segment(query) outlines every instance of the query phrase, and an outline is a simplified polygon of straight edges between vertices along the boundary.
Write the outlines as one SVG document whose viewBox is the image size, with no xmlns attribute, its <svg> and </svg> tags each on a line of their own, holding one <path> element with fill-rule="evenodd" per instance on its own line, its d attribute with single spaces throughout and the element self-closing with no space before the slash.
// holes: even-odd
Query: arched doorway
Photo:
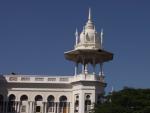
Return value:
<svg viewBox="0 0 150 113">
<path fill-rule="evenodd" d="M 14 113 L 15 111 L 15 102 L 16 96 L 14 94 L 10 94 L 12 95 L 9 95 L 8 100 L 8 112 Z"/>
<path fill-rule="evenodd" d="M 47 101 L 47 109 L 48 113 L 54 112 L 55 107 L 54 109 L 54 103 L 55 99 L 53 95 L 49 95 L 51 96 L 48 96 Z"/>
<path fill-rule="evenodd" d="M 36 97 L 35 95 L 35 104 L 36 102 L 35 108 L 35 112 L 38 113 L 39 113 L 43 111 L 43 106 L 42 108 L 43 105 L 42 100 L 43 102 L 43 97 L 41 95 L 37 95 Z"/>
<path fill-rule="evenodd" d="M 23 112 L 27 112 L 28 108 L 28 96 L 26 95 L 22 95 L 20 98 L 21 106 L 20 107 L 20 111 Z"/>
<path fill-rule="evenodd" d="M 59 101 L 59 109 L 60 113 L 67 113 L 67 97 L 65 96 L 61 96 L 59 99 L 60 103 Z"/>
</svg>

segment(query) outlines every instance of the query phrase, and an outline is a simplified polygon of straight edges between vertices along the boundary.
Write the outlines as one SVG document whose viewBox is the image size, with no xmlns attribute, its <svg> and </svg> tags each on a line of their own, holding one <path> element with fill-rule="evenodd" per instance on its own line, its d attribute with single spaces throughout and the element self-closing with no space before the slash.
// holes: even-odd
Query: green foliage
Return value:
<svg viewBox="0 0 150 113">
<path fill-rule="evenodd" d="M 117 92 L 113 92 L 113 93 L 106 96 L 105 99 L 106 101 L 101 104 L 96 105 L 94 111 L 94 113 L 150 113 L 150 89 L 141 89 L 127 88 L 127 87 L 122 90 Z"/>
</svg>

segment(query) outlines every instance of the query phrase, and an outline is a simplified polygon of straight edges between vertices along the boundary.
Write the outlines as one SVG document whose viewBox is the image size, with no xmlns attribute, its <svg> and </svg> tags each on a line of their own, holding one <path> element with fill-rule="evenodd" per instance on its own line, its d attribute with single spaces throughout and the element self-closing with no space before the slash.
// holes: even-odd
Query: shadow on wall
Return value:
<svg viewBox="0 0 150 113">
<path fill-rule="evenodd" d="M 3 75 L 0 75 L 0 113 L 17 113 L 16 107 L 15 109 L 16 104 L 15 100 L 16 98 L 13 94 L 9 95 L 9 98 L 8 96 L 8 92 L 7 85 L 8 87 L 7 81 Z"/>
</svg>

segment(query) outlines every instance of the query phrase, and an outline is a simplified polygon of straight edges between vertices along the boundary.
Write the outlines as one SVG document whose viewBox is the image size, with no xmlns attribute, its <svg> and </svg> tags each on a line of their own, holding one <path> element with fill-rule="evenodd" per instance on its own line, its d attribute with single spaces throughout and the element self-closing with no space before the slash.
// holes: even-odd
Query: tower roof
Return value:
<svg viewBox="0 0 150 113">
<path fill-rule="evenodd" d="M 100 37 L 101 39 L 99 32 L 98 34 L 95 28 L 95 26 L 92 20 L 91 8 L 89 8 L 88 20 L 87 20 L 86 24 L 83 28 L 82 32 L 80 34 L 78 42 L 75 46 L 75 49 L 100 49 L 101 46 L 100 43 L 101 45 L 100 40 L 101 42 Z"/>
<path fill-rule="evenodd" d="M 113 54 L 104 50 L 103 49 L 101 43 L 102 45 L 103 39 L 103 31 L 102 29 L 101 33 L 97 33 L 93 22 L 92 19 L 91 9 L 89 8 L 88 20 L 86 24 L 83 28 L 82 33 L 81 31 L 80 36 L 78 36 L 78 32 L 75 33 L 76 38 L 76 42 L 74 50 L 66 52 L 65 53 L 65 58 L 72 61 L 79 63 L 84 63 L 86 64 L 91 63 L 91 64 L 93 63 L 98 64 L 96 63 L 101 63 L 109 61 L 113 59 Z M 94 58 L 94 62 L 93 60 Z"/>
<path fill-rule="evenodd" d="M 89 50 L 91 49 L 87 50 L 88 49 L 84 50 L 74 50 L 66 52 L 65 53 L 65 58 L 72 61 L 79 63 L 83 63 L 83 59 L 84 59 L 84 63 L 86 64 L 90 63 L 93 64 L 93 59 L 95 60 L 94 63 L 96 64 L 105 62 L 109 61 L 113 59 L 113 54 L 104 50 Z"/>
</svg>

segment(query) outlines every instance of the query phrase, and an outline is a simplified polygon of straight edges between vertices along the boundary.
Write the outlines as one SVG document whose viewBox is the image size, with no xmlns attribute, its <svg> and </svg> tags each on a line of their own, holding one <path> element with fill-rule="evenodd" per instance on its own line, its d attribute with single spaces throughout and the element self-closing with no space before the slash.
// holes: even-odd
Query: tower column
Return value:
<svg viewBox="0 0 150 113">
<path fill-rule="evenodd" d="M 75 66 L 75 77 L 78 73 L 78 63 L 76 61 Z"/>
<path fill-rule="evenodd" d="M 83 65 L 85 66 L 84 69 L 84 73 L 87 74 L 88 74 L 88 64 Z"/>
<path fill-rule="evenodd" d="M 85 61 L 83 60 L 85 60 L 83 56 L 82 57 L 82 73 L 85 74 Z"/>
<path fill-rule="evenodd" d="M 100 73 L 99 71 L 100 76 L 103 76 L 103 63 L 100 63 Z"/>
<path fill-rule="evenodd" d="M 95 69 L 96 65 L 95 62 L 95 58 L 93 58 L 93 75 L 95 75 L 96 74 Z"/>
</svg>

